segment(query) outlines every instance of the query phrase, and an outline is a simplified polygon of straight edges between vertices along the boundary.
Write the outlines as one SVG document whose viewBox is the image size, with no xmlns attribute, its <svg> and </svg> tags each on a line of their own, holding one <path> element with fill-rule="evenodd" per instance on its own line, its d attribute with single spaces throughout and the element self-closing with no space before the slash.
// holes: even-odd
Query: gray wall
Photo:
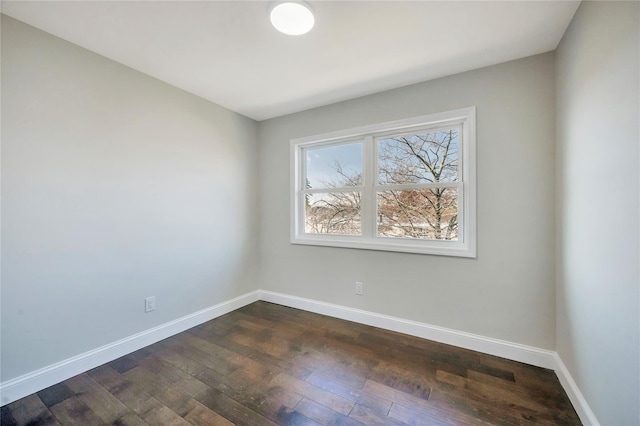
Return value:
<svg viewBox="0 0 640 426">
<path fill-rule="evenodd" d="M 524 59 L 431 81 L 266 121 L 259 123 L 260 147 L 260 235 L 261 285 L 264 289 L 371 311 L 548 349 L 555 347 L 554 224 L 554 147 L 555 133 L 554 62 L 552 52 Z M 472 259 L 294 245 L 289 244 L 289 139 L 392 120 L 476 105 L 477 109 L 478 227 L 478 258 Z M 354 296 L 354 281 L 365 282 L 365 296 Z"/>
<path fill-rule="evenodd" d="M 253 121 L 4 16 L 2 28 L 2 382 L 256 289 L 257 242 L 256 164 L 257 124 Z M 144 297 L 157 296 L 157 312 L 143 313 Z"/>
<path fill-rule="evenodd" d="M 607 425 L 625 425 L 640 424 L 639 259 L 639 126 L 639 2 L 582 2 L 557 51 L 557 190 L 558 200 L 557 350 L 599 421 Z"/>
</svg>

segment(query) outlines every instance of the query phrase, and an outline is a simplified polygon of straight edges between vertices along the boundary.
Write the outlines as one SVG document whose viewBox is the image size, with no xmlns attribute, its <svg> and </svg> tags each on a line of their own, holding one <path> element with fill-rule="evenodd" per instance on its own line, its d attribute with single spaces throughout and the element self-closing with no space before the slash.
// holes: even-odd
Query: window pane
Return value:
<svg viewBox="0 0 640 426">
<path fill-rule="evenodd" d="M 378 184 L 397 184 L 447 182 L 454 182 L 458 180 L 458 157 L 459 131 L 456 127 L 451 129 L 434 131 L 388 138 L 378 140 Z"/>
<path fill-rule="evenodd" d="M 305 194 L 305 233 L 315 234 L 361 235 L 361 192 L 342 192 L 340 193 L 323 193 Z"/>
<path fill-rule="evenodd" d="M 404 238 L 413 238 L 435 240 L 458 240 L 458 192 L 457 188 L 431 188 L 433 189 L 390 191 L 377 192 L 377 226 L 378 236 Z"/>
<path fill-rule="evenodd" d="M 317 148 L 305 149 L 306 175 L 305 187 L 308 189 L 313 188 L 337 188 L 361 185 L 363 146 L 361 142 Z"/>
</svg>

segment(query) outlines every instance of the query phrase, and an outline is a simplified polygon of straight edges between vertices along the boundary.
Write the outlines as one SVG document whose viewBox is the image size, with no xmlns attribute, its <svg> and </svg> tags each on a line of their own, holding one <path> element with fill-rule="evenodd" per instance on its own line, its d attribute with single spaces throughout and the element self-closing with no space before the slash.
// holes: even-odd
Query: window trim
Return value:
<svg viewBox="0 0 640 426">
<path fill-rule="evenodd" d="M 476 110 L 474 106 L 445 112 L 387 122 L 294 139 L 290 140 L 290 243 L 297 244 L 388 251 L 476 258 Z M 382 137 L 404 132 L 434 129 L 459 123 L 461 131 L 461 167 L 459 173 L 461 181 L 435 184 L 450 187 L 456 187 L 463 192 L 458 201 L 459 223 L 459 241 L 430 240 L 384 237 L 376 235 L 375 224 L 375 215 L 376 205 L 375 196 L 376 192 L 392 185 L 380 185 L 377 180 L 378 159 L 377 154 L 378 145 L 376 141 Z M 361 218 L 362 235 L 356 236 L 317 234 L 309 234 L 305 232 L 302 180 L 304 176 L 304 159 L 302 155 L 304 148 L 336 145 L 352 141 L 363 141 L 363 154 L 362 185 L 347 190 L 362 191 L 363 199 Z M 319 188 L 317 192 L 330 192 Z M 406 184 L 413 187 L 417 184 Z"/>
</svg>

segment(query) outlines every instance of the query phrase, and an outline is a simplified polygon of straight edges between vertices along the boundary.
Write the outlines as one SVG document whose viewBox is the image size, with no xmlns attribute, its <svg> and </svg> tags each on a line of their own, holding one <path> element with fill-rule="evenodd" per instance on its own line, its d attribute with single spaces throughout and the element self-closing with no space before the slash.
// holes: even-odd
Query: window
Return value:
<svg viewBox="0 0 640 426">
<path fill-rule="evenodd" d="M 469 257 L 476 257 L 475 225 L 475 107 L 291 140 L 292 189 L 291 204 L 291 243 L 303 244 Z"/>
</svg>

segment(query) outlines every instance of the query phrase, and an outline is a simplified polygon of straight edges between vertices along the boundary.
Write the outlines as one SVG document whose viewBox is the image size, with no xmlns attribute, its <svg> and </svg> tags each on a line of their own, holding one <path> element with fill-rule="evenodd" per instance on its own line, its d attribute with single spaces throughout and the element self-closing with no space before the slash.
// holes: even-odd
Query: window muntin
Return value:
<svg viewBox="0 0 640 426">
<path fill-rule="evenodd" d="M 292 206 L 291 243 L 471 257 L 475 257 L 475 107 L 310 137 L 292 140 Z"/>
</svg>

